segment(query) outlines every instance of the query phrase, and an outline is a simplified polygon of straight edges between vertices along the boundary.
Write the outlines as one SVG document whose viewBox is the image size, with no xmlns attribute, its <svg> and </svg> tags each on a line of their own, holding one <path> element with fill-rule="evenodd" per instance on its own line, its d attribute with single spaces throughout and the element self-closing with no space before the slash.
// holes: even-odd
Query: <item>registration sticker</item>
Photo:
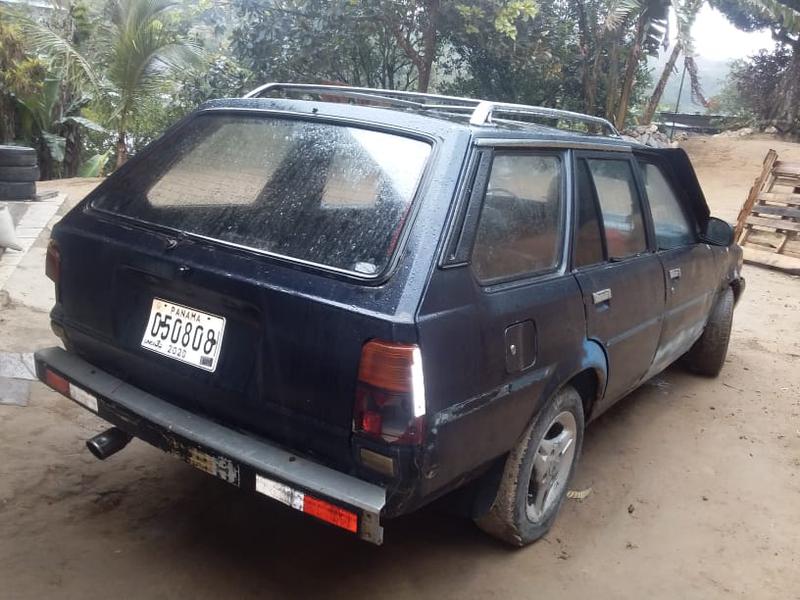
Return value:
<svg viewBox="0 0 800 600">
<path fill-rule="evenodd" d="M 234 485 L 240 486 L 240 477 L 239 466 L 235 462 L 228 458 L 223 456 L 215 456 L 195 447 L 181 445 L 174 442 L 169 452 L 194 467 L 198 469 Z"/>
</svg>

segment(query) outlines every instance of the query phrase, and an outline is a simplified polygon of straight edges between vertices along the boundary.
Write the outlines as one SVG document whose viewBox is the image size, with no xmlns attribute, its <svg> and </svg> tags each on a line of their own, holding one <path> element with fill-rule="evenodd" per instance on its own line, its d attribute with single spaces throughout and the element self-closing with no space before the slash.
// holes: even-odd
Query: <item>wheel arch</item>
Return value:
<svg viewBox="0 0 800 600">
<path fill-rule="evenodd" d="M 601 344 L 588 338 L 584 343 L 580 360 L 570 369 L 565 371 L 564 375 L 558 378 L 559 384 L 548 394 L 549 398 L 567 385 L 572 386 L 581 396 L 583 405 L 585 422 L 588 423 L 592 416 L 592 412 L 597 403 L 603 398 L 606 388 L 608 372 L 608 363 L 605 350 Z"/>
</svg>

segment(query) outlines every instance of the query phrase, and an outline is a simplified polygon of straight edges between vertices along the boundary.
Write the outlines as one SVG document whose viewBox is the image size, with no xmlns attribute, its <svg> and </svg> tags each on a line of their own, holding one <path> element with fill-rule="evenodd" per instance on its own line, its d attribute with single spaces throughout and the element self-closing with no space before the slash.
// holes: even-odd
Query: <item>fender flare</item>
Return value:
<svg viewBox="0 0 800 600">
<path fill-rule="evenodd" d="M 608 362 L 607 353 L 604 347 L 599 341 L 587 338 L 582 342 L 581 353 L 577 356 L 575 361 L 571 361 L 555 373 L 543 394 L 543 398 L 551 398 L 562 387 L 570 383 L 575 377 L 588 370 L 592 371 L 597 379 L 596 396 L 591 399 L 590 407 L 596 406 L 605 395 L 608 379 Z M 588 413 L 586 417 L 587 422 L 592 418 Z"/>
</svg>

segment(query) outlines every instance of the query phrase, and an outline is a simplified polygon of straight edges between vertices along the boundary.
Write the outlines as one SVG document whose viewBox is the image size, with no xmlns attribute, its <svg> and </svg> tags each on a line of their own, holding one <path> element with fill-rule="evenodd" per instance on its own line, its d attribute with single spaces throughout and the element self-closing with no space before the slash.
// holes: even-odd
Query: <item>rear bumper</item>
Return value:
<svg viewBox="0 0 800 600">
<path fill-rule="evenodd" d="M 184 460 L 192 465 L 246 490 L 256 491 L 312 515 L 357 534 L 360 538 L 375 544 L 381 544 L 383 531 L 380 522 L 380 514 L 386 502 L 386 492 L 384 488 L 295 455 L 264 440 L 252 437 L 175 406 L 99 370 L 80 358 L 54 346 L 35 353 L 37 376 L 46 383 L 46 371 L 51 371 L 70 382 L 69 397 L 120 429 Z"/>
</svg>

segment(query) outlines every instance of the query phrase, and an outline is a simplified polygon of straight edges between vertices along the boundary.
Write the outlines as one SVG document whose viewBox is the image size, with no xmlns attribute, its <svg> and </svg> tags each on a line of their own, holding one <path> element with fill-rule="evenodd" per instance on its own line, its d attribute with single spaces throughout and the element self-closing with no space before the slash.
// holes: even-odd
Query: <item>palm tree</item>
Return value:
<svg viewBox="0 0 800 600">
<path fill-rule="evenodd" d="M 180 35 L 167 24 L 164 13 L 179 3 L 174 0 L 110 0 L 110 25 L 98 27 L 95 45 L 98 54 L 91 61 L 82 55 L 73 45 L 47 26 L 27 19 L 24 23 L 29 43 L 39 51 L 57 58 L 71 71 L 80 72 L 98 93 L 98 103 L 106 108 L 107 124 L 116 132 L 117 168 L 127 161 L 129 128 L 146 103 L 163 92 L 172 72 L 198 63 L 202 53 L 200 47 Z M 91 64 L 100 64 L 101 69 L 92 68 Z"/>
<path fill-rule="evenodd" d="M 165 77 L 171 71 L 195 62 L 199 55 L 199 49 L 168 28 L 161 19 L 163 13 L 178 3 L 172 0 L 114 0 L 111 5 L 111 26 L 106 38 L 105 52 L 108 68 L 106 76 L 115 100 L 111 120 L 117 133 L 117 168 L 124 164 L 128 157 L 127 140 L 129 124 L 149 98 L 162 92 Z"/>
</svg>

